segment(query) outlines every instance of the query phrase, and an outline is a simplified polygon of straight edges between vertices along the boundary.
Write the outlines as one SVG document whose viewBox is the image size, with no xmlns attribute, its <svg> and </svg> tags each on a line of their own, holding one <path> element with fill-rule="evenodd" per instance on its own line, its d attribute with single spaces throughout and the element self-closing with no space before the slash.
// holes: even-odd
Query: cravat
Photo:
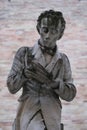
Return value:
<svg viewBox="0 0 87 130">
<path fill-rule="evenodd" d="M 48 47 L 44 46 L 39 42 L 38 43 L 43 53 L 46 53 L 52 56 L 54 55 L 57 49 L 57 46 L 56 46 L 53 48 Z"/>
</svg>

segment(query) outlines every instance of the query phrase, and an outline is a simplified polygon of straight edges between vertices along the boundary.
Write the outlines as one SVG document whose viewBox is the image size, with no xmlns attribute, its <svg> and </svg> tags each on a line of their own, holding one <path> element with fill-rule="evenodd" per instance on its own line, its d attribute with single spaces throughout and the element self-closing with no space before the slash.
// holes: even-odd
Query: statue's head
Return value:
<svg viewBox="0 0 87 130">
<path fill-rule="evenodd" d="M 52 10 L 47 10 L 49 11 L 44 11 L 43 14 L 42 12 L 38 18 L 37 23 L 37 29 L 40 35 L 43 35 L 49 33 L 47 32 L 51 32 L 54 36 L 56 33 L 57 37 L 56 40 L 59 40 L 62 36 L 64 32 L 66 22 L 65 21 L 63 17 L 63 14 L 61 12 Z"/>
</svg>

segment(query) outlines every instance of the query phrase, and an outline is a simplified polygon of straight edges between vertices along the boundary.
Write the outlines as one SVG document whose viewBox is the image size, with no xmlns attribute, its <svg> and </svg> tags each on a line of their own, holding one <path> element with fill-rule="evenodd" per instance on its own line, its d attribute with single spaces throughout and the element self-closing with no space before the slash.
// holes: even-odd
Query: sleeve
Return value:
<svg viewBox="0 0 87 130">
<path fill-rule="evenodd" d="M 70 63 L 68 58 L 64 53 L 63 60 L 63 68 L 61 68 L 65 70 L 64 71 L 63 79 L 59 79 L 60 83 L 59 81 L 59 88 L 58 86 L 57 90 L 54 91 L 58 91 L 57 92 L 60 98 L 62 98 L 64 100 L 68 101 L 72 101 L 76 95 L 76 88 L 74 84 L 73 83 L 72 75 Z"/>
<path fill-rule="evenodd" d="M 19 89 L 20 90 L 23 84 L 26 80 L 24 76 L 23 75 L 24 63 L 23 62 L 24 60 L 25 48 L 23 47 L 19 49 L 16 54 L 14 58 L 13 64 L 7 79 L 7 86 L 9 90 L 12 94 L 16 93 Z"/>
</svg>

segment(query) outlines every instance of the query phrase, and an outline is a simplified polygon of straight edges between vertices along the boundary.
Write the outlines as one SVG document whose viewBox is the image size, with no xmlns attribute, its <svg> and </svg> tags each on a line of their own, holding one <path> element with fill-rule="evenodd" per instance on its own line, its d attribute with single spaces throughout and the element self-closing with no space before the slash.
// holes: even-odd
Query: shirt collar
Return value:
<svg viewBox="0 0 87 130">
<path fill-rule="evenodd" d="M 33 49 L 32 54 L 35 55 L 37 55 L 35 54 L 39 51 L 41 51 L 39 44 L 38 46 L 38 41 L 33 47 Z M 58 59 L 62 59 L 62 57 L 59 51 L 58 50 L 58 46 L 55 54 L 53 57 L 56 57 Z"/>
</svg>

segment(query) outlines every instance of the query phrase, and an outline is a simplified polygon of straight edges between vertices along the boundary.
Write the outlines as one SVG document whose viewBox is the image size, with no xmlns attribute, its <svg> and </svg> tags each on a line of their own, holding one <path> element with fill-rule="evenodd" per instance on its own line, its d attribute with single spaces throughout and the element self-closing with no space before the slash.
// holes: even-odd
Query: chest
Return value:
<svg viewBox="0 0 87 130">
<path fill-rule="evenodd" d="M 47 54 L 44 54 L 45 61 L 46 63 L 46 67 L 49 63 L 50 65 L 51 59 L 52 61 L 52 56 Z"/>
<path fill-rule="evenodd" d="M 64 61 L 62 59 L 62 55 L 60 53 L 56 52 L 57 53 L 53 56 L 50 55 L 46 53 L 43 54 L 40 49 L 37 51 L 36 51 L 35 55 L 34 55 L 36 60 L 45 68 L 48 72 L 53 74 L 54 79 L 57 77 L 61 77 L 62 74 L 63 76 L 63 62 L 60 61 Z"/>
</svg>

